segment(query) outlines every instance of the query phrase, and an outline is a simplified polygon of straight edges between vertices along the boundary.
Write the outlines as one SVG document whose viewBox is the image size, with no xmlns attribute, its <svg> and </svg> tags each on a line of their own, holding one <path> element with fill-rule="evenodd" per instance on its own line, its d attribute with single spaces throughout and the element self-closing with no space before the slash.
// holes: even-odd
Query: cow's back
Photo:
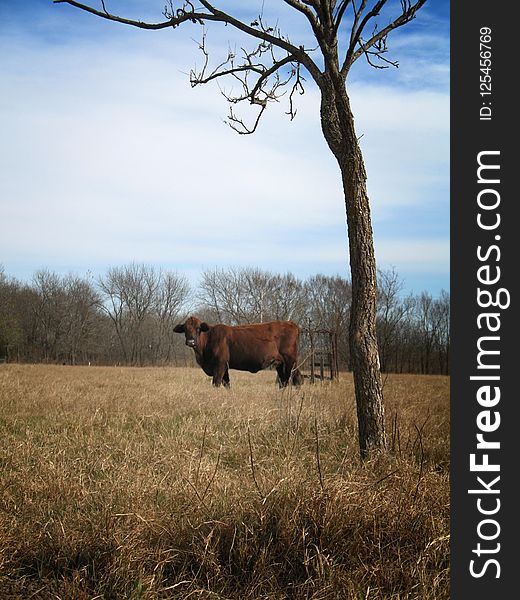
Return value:
<svg viewBox="0 0 520 600">
<path fill-rule="evenodd" d="M 273 321 L 263 323 L 230 327 L 228 333 L 230 340 L 237 345 L 244 346 L 251 345 L 257 347 L 274 346 L 280 352 L 288 349 L 297 344 L 299 335 L 299 328 L 296 323 L 289 321 Z"/>
<path fill-rule="evenodd" d="M 235 326 L 219 325 L 213 326 L 208 340 L 212 355 L 216 358 L 222 359 L 229 363 L 230 368 L 255 372 L 265 368 L 282 357 L 289 356 L 296 358 L 299 329 L 295 322 L 288 321 L 275 321 L 257 324 Z"/>
</svg>

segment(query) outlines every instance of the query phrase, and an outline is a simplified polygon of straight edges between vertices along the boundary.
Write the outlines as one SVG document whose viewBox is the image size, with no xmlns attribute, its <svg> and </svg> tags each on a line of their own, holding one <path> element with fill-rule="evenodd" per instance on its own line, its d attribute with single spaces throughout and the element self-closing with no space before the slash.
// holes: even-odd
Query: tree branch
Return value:
<svg viewBox="0 0 520 600">
<path fill-rule="evenodd" d="M 247 99 L 253 104 L 261 106 L 261 115 L 268 102 L 276 100 L 286 92 L 279 92 L 298 73 L 297 82 L 290 97 L 289 115 L 294 116 L 292 99 L 295 89 L 300 89 L 302 79 L 299 69 L 293 67 L 289 76 L 285 78 L 278 75 L 279 70 L 290 63 L 303 64 L 318 84 L 321 78 L 321 72 L 303 46 L 298 47 L 283 36 L 279 28 L 268 27 L 262 20 L 261 14 L 250 25 L 217 8 L 209 0 L 199 0 L 197 9 L 190 0 L 184 0 L 182 8 L 175 10 L 173 0 L 169 0 L 163 14 L 167 19 L 162 22 L 151 23 L 120 17 L 108 12 L 102 0 L 102 11 L 75 0 L 54 0 L 55 3 L 65 3 L 104 19 L 144 29 L 155 30 L 178 26 L 186 22 L 202 24 L 210 21 L 228 24 L 260 42 L 253 51 L 244 51 L 244 61 L 240 64 L 235 64 L 235 56 L 231 51 L 225 60 L 208 75 L 207 70 L 209 58 L 204 45 L 205 33 L 199 47 L 205 55 L 204 65 L 200 73 L 190 72 L 190 82 L 193 87 L 226 76 L 233 76 L 241 82 L 244 93 L 234 97 L 224 94 L 230 103 L 234 104 Z M 318 21 L 310 8 L 318 9 L 318 2 L 305 2 L 301 0 L 283 0 L 307 17 L 315 30 Z M 234 129 L 239 123 L 242 128 L 241 133 L 252 133 L 257 127 L 258 117 L 252 129 L 248 127 L 230 110 L 230 124 Z M 275 56 L 273 48 L 279 48 L 288 54 L 281 58 Z M 259 77 L 254 84 L 248 81 L 249 74 L 255 74 Z M 263 55 L 270 52 L 271 56 L 270 65 L 266 65 Z M 267 89 L 266 85 L 271 76 L 275 77 L 271 89 Z"/>
<path fill-rule="evenodd" d="M 357 11 L 353 3 L 355 16 L 351 34 L 349 47 L 347 51 L 345 59 L 341 69 L 342 75 L 345 79 L 352 64 L 361 56 L 365 55 L 370 65 L 380 68 L 382 67 L 371 62 L 370 56 L 375 56 L 379 59 L 392 65 L 397 66 L 396 62 L 389 61 L 383 58 L 382 54 L 387 51 L 386 42 L 386 38 L 391 31 L 413 20 L 417 11 L 425 4 L 426 0 L 418 0 L 413 4 L 408 0 L 401 0 L 401 5 L 402 11 L 400 15 L 377 33 L 375 33 L 377 25 L 372 35 L 367 41 L 363 41 L 361 36 L 368 22 L 379 14 L 387 0 L 378 0 L 370 10 L 359 23 L 360 16 L 366 5 L 366 0 L 362 0 L 360 7 Z M 375 51 L 369 51 L 373 46 L 377 47 Z M 335 23 L 339 29 L 339 20 Z M 359 44 L 359 49 L 355 49 Z"/>
<path fill-rule="evenodd" d="M 207 70 L 209 60 L 204 45 L 205 33 L 200 47 L 205 55 L 204 66 L 198 74 L 191 70 L 190 81 L 193 87 L 228 75 L 235 78 L 242 84 L 243 94 L 231 96 L 222 92 L 231 104 L 246 100 L 261 107 L 260 115 L 269 101 L 275 101 L 285 94 L 284 88 L 295 77 L 296 81 L 289 96 L 289 114 L 294 117 L 293 97 L 296 92 L 303 93 L 300 65 L 306 68 L 318 85 L 322 86 L 322 72 L 310 55 L 311 50 L 293 44 L 278 28 L 268 27 L 263 21 L 261 15 L 251 23 L 246 23 L 214 6 L 213 0 L 183 0 L 180 8 L 174 9 L 174 0 L 168 0 L 164 11 L 165 21 L 157 22 L 146 22 L 117 16 L 107 11 L 104 0 L 100 0 L 102 9 L 97 9 L 76 0 L 53 0 L 56 4 L 65 3 L 104 19 L 144 29 L 153 30 L 177 27 L 187 22 L 203 25 L 207 22 L 219 22 L 233 27 L 259 42 L 253 51 L 243 50 L 243 60 L 239 65 L 235 61 L 235 55 L 230 51 L 226 59 L 208 75 Z M 332 69 L 345 79 L 351 66 L 361 55 L 365 56 L 370 65 L 379 68 L 398 64 L 385 58 L 383 54 L 387 52 L 386 39 L 390 31 L 409 22 L 426 0 L 401 0 L 401 14 L 380 31 L 375 27 L 368 40 L 363 40 L 362 35 L 368 23 L 378 15 L 388 0 L 377 0 L 363 17 L 369 0 L 358 0 L 359 4 L 354 0 L 283 0 L 286 4 L 306 17 L 311 26 L 325 60 L 325 70 Z M 338 33 L 349 6 L 352 6 L 353 16 L 348 49 L 342 66 L 339 65 L 337 51 Z M 243 129 L 240 133 L 250 133 L 256 129 L 258 118 L 253 128 L 248 128 L 231 110 L 230 121 L 232 126 L 239 124 Z M 280 76 L 280 70 L 289 64 L 293 65 L 289 74 Z M 274 48 L 286 51 L 286 57 L 275 56 Z M 258 76 L 254 82 L 247 78 L 252 75 Z M 269 90 L 268 81 L 272 84 Z"/>
<path fill-rule="evenodd" d="M 315 15 L 309 7 L 312 6 L 316 10 L 316 6 L 312 3 L 306 2 L 302 2 L 299 0 L 282 0 L 287 4 L 294 8 L 298 11 L 305 15 L 310 23 L 314 31 L 316 30 L 317 22 Z"/>
<path fill-rule="evenodd" d="M 176 11 L 175 15 L 171 14 L 166 21 L 155 23 L 149 23 L 125 18 L 109 13 L 105 10 L 99 10 L 75 0 L 53 0 L 54 4 L 65 3 L 104 19 L 144 29 L 155 30 L 175 27 L 187 21 L 195 22 L 201 24 L 206 21 L 222 22 L 230 25 L 252 37 L 265 41 L 290 53 L 309 70 L 314 77 L 319 77 L 319 70 L 312 59 L 306 53 L 304 48 L 295 46 L 281 36 L 274 36 L 270 32 L 255 28 L 218 9 L 206 0 L 198 0 L 209 12 L 200 12 L 195 10 L 191 2 L 186 2 L 183 8 Z"/>
<path fill-rule="evenodd" d="M 242 62 L 236 62 L 236 54 L 230 50 L 226 59 L 208 73 L 209 55 L 205 45 L 206 34 L 204 33 L 199 48 L 204 55 L 204 63 L 202 69 L 197 73 L 193 69 L 190 73 L 190 80 L 192 87 L 225 77 L 231 76 L 241 83 L 242 93 L 228 93 L 220 90 L 231 106 L 247 100 L 252 105 L 257 105 L 261 107 L 259 117 L 267 106 L 268 102 L 277 101 L 286 93 L 286 87 L 292 79 L 296 77 L 296 83 L 289 97 L 289 113 L 294 118 L 293 99 L 294 88 L 300 89 L 302 79 L 299 68 L 299 64 L 290 53 L 282 58 L 276 57 L 272 45 L 262 41 L 252 52 L 242 49 L 243 57 Z M 228 124 L 239 133 L 252 133 L 256 130 L 259 120 L 258 116 L 253 127 L 249 127 L 231 109 Z M 283 67 L 294 63 L 290 70 L 284 78 L 280 72 Z M 272 65 L 268 66 L 264 57 L 269 52 Z M 257 76 L 256 80 L 250 81 L 251 75 Z"/>
<path fill-rule="evenodd" d="M 340 24 L 343 18 L 345 12 L 348 6 L 352 0 L 342 0 L 336 9 L 336 13 L 334 18 L 335 26 L 335 32 L 337 33 Z M 355 7 L 353 3 L 354 11 L 356 13 Z"/>
<path fill-rule="evenodd" d="M 73 0 L 52 0 L 55 4 L 65 3 L 80 9 L 84 11 L 107 20 L 124 24 L 143 29 L 152 30 L 158 30 L 170 27 L 174 28 L 188 21 L 201 23 L 203 21 L 218 21 L 213 15 L 195 11 L 194 9 L 186 11 L 185 8 L 178 9 L 175 15 L 173 15 L 165 21 L 154 23 L 149 23 L 141 21 L 129 19 L 112 14 L 106 10 L 104 2 L 102 2 L 103 10 L 101 11 L 90 6 Z M 184 8 L 191 4 L 192 3 L 185 3 Z"/>
<path fill-rule="evenodd" d="M 319 69 L 311 58 L 306 52 L 303 46 L 298 47 L 292 44 L 287 40 L 280 36 L 274 36 L 269 32 L 262 29 L 255 28 L 216 8 L 212 4 L 206 0 L 200 0 L 200 3 L 211 13 L 215 20 L 230 24 L 237 29 L 253 37 L 267 42 L 286 51 L 294 56 L 297 61 L 302 63 L 309 71 L 314 78 L 318 81 L 321 75 Z"/>
</svg>

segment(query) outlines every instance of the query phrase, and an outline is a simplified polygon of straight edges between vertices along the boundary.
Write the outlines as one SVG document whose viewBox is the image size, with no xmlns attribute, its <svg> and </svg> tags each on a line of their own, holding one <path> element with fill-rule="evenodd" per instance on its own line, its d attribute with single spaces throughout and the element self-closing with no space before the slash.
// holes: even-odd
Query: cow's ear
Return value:
<svg viewBox="0 0 520 600">
<path fill-rule="evenodd" d="M 200 325 L 200 331 L 205 332 L 207 332 L 210 328 L 210 327 L 206 322 L 202 322 Z"/>
<path fill-rule="evenodd" d="M 179 324 L 174 327 L 173 331 L 177 333 L 184 333 L 185 331 L 185 325 L 183 324 Z"/>
</svg>

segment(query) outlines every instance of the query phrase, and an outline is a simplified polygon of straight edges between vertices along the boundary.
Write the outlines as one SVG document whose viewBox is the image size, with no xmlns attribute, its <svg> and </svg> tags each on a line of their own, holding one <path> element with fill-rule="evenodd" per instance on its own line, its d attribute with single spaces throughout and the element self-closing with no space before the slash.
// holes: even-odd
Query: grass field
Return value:
<svg viewBox="0 0 520 600">
<path fill-rule="evenodd" d="M 0 599 L 59 598 L 63 600 L 163 598 L 244 599 L 402 599 L 449 599 L 449 378 L 433 376 L 389 375 L 384 388 L 390 454 L 361 465 L 359 458 L 352 378 L 344 373 L 340 382 L 278 390 L 273 371 L 252 375 L 231 371 L 231 390 L 215 389 L 200 369 L 162 368 L 115 368 L 25 365 L 0 365 Z"/>
</svg>

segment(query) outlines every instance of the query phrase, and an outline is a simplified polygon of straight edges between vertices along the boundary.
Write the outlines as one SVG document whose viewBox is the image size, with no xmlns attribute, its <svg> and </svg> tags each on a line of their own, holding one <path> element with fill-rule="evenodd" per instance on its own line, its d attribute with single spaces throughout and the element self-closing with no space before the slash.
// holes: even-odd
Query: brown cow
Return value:
<svg viewBox="0 0 520 600">
<path fill-rule="evenodd" d="M 185 334 L 186 345 L 194 349 L 196 361 L 206 374 L 213 377 L 213 385 L 219 387 L 222 383 L 229 388 L 229 368 L 255 373 L 272 366 L 276 367 L 280 387 L 285 387 L 291 379 L 294 385 L 302 384 L 302 376 L 296 367 L 297 359 L 297 347 L 299 335 L 299 328 L 293 321 L 276 321 L 257 324 L 234 326 L 219 324 L 211 326 L 195 317 L 191 316 L 185 322 L 176 326 L 174 332 Z"/>
</svg>

